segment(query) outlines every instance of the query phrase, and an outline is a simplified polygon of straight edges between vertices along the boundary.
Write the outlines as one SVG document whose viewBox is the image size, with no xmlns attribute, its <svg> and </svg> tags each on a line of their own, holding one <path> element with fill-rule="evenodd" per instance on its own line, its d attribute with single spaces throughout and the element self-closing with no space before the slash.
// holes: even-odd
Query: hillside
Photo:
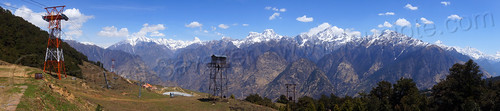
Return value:
<svg viewBox="0 0 500 111">
<path fill-rule="evenodd" d="M 98 108 L 105 110 L 117 110 L 121 111 L 136 110 L 147 110 L 151 111 L 160 110 L 175 110 L 179 111 L 188 110 L 275 110 L 270 108 L 253 104 L 239 100 L 230 99 L 229 103 L 223 102 L 218 102 L 214 105 L 210 102 L 201 101 L 208 94 L 191 91 L 177 87 L 162 87 L 160 85 L 158 90 L 147 89 L 143 88 L 141 91 L 141 98 L 138 98 L 138 87 L 134 81 L 128 80 L 121 77 L 114 79 L 117 75 L 107 72 L 107 77 L 112 88 L 106 90 L 102 72 L 104 69 L 87 62 L 79 66 L 82 70 L 84 80 L 70 76 L 66 79 L 60 80 L 54 77 L 44 73 L 44 79 L 38 80 L 33 78 L 34 73 L 38 73 L 42 72 L 40 69 L 31 67 L 15 65 L 0 61 L 0 98 L 0 106 L 7 106 L 11 109 L 17 106 L 17 110 L 45 110 L 49 111 L 56 110 L 94 110 Z M 193 97 L 185 97 L 177 96 L 173 98 L 160 94 L 167 91 L 175 91 L 193 94 Z M 10 110 L 6 107 L 0 107 L 1 110 Z M 17 104 L 9 103 L 17 100 Z"/>
<path fill-rule="evenodd" d="M 62 110 L 117 110 L 121 111 L 134 110 L 221 110 L 275 110 L 270 108 L 253 104 L 239 100 L 230 99 L 229 102 L 222 102 L 212 105 L 212 102 L 203 101 L 207 94 L 188 90 L 178 87 L 164 87 L 156 84 L 157 90 L 142 88 L 140 92 L 142 96 L 138 99 L 139 89 L 136 81 L 127 79 L 113 73 L 108 72 L 87 59 L 87 57 L 70 46 L 66 42 L 62 42 L 61 46 L 64 51 L 65 61 L 68 74 L 68 77 L 58 81 L 55 75 L 42 72 L 48 33 L 19 17 L 14 16 L 11 12 L 0 8 L 0 52 L 0 93 L 0 110 L 43 110 L 47 111 Z M 177 96 L 173 98 L 161 94 L 168 91 L 173 91 L 187 93 L 195 96 L 190 97 L 185 97 Z M 34 73 L 43 73 L 43 79 L 34 79 Z M 105 72 L 110 88 L 106 88 L 103 71 Z M 127 70 L 134 70 L 134 67 Z"/>
<path fill-rule="evenodd" d="M 111 70 L 112 63 L 111 60 L 115 59 L 115 72 L 119 75 L 128 79 L 145 81 L 153 84 L 173 86 L 166 81 L 162 81 L 155 72 L 150 69 L 141 58 L 140 56 L 135 55 L 118 50 L 105 49 L 95 45 L 90 45 L 82 44 L 76 41 L 70 40 L 63 40 L 66 42 L 78 51 L 84 54 L 87 54 L 88 59 L 91 61 L 100 61 L 105 69 Z"/>
<path fill-rule="evenodd" d="M 7 62 L 17 64 L 21 64 L 26 66 L 30 66 L 39 68 L 43 68 L 44 60 L 47 44 L 48 36 L 48 32 L 47 32 L 32 24 L 26 21 L 22 18 L 14 15 L 11 12 L 0 7 L 0 52 L 3 52 L 0 55 L 0 59 Z M 81 77 L 81 71 L 78 65 L 81 65 L 83 61 L 88 61 L 86 56 L 77 51 L 65 42 L 61 42 L 60 46 L 64 52 L 66 72 L 70 75 Z"/>
</svg>

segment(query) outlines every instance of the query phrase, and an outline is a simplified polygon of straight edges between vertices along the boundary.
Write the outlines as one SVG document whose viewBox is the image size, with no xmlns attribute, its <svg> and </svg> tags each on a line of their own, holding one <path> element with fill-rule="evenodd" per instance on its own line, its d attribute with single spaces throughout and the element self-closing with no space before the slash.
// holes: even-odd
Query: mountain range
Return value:
<svg viewBox="0 0 500 111">
<path fill-rule="evenodd" d="M 361 37 L 352 32 L 325 23 L 312 30 L 293 37 L 283 36 L 276 33 L 271 29 L 267 29 L 260 33 L 251 31 L 245 39 L 235 39 L 224 37 L 220 40 L 202 41 L 196 38 L 192 41 L 184 41 L 168 39 L 153 39 L 145 37 L 130 38 L 115 44 L 105 49 L 92 45 L 87 45 L 75 42 L 67 42 L 73 47 L 89 57 L 89 60 L 97 60 L 104 59 L 109 61 L 104 63 L 105 68 L 110 68 L 110 58 L 117 59 L 117 70 L 119 75 L 130 78 L 138 71 L 144 76 L 151 77 L 147 81 L 180 86 L 185 88 L 204 92 L 208 92 L 208 76 L 206 63 L 210 62 L 210 56 L 214 54 L 219 55 L 226 55 L 231 66 L 228 70 L 229 84 L 229 93 L 241 98 L 253 93 L 276 99 L 279 95 L 284 94 L 286 89 L 284 84 L 293 83 L 297 84 L 298 96 L 306 96 L 318 97 L 322 94 L 330 94 L 355 96 L 360 92 L 368 92 L 379 81 L 383 80 L 394 82 L 401 78 L 413 78 L 420 89 L 428 89 L 447 76 L 449 68 L 456 63 L 462 63 L 470 59 L 476 60 L 480 65 L 486 77 L 496 76 L 500 74 L 500 66 L 499 57 L 485 55 L 470 48 L 462 48 L 447 46 L 440 43 L 428 43 L 391 30 L 385 30 L 380 34 Z"/>
</svg>

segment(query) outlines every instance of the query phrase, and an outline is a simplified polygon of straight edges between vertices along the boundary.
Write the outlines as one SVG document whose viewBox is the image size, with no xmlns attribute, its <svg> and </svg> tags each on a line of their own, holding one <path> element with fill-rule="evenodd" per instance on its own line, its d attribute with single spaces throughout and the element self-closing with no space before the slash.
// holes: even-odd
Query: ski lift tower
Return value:
<svg viewBox="0 0 500 111">
<path fill-rule="evenodd" d="M 62 13 L 65 6 L 56 6 L 52 7 L 46 7 L 47 14 L 46 15 L 41 17 L 46 21 L 49 22 L 49 27 L 48 25 L 49 33 L 48 43 L 47 45 L 45 58 L 44 67 L 43 71 L 47 73 L 48 72 L 56 72 L 60 81 L 61 78 L 61 73 L 65 74 L 65 77 L 67 77 L 66 70 L 65 72 L 64 58 L 63 51 L 60 45 L 62 41 L 61 40 L 62 33 L 61 32 L 61 20 L 63 20 L 67 21 L 68 17 Z"/>
</svg>

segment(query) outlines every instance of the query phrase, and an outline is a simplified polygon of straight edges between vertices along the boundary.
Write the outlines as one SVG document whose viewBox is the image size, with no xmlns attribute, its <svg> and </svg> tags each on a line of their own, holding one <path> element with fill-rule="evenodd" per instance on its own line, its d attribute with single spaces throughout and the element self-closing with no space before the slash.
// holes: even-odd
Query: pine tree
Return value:
<svg viewBox="0 0 500 111">
<path fill-rule="evenodd" d="M 484 91 L 484 80 L 481 78 L 483 74 L 479 69 L 479 67 L 472 59 L 463 64 L 455 64 L 449 69 L 450 73 L 446 78 L 446 79 L 442 81 L 436 85 L 432 88 L 433 92 L 432 94 L 434 107 L 437 110 L 465 110 L 470 108 L 475 109 L 472 105 L 476 106 L 476 104 L 480 102 L 479 100 L 481 95 Z"/>
</svg>

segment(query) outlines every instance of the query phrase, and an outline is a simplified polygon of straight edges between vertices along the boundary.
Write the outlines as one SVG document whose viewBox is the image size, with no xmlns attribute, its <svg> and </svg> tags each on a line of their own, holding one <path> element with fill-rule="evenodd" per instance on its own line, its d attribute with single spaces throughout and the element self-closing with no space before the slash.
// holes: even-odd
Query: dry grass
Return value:
<svg viewBox="0 0 500 111">
<path fill-rule="evenodd" d="M 0 65 L 0 75 L 8 74 L 12 68 L 16 68 L 15 75 L 20 75 L 16 78 L 23 81 L 14 83 L 15 84 L 28 86 L 28 89 L 24 92 L 24 96 L 21 98 L 21 102 L 18 106 L 18 110 L 95 110 L 99 104 L 104 110 L 119 111 L 134 111 L 138 110 L 157 111 L 171 110 L 180 111 L 212 111 L 235 110 L 260 110 L 258 111 L 275 110 L 273 109 L 253 104 L 239 100 L 230 99 L 229 102 L 218 102 L 216 103 L 200 101 L 199 99 L 204 97 L 205 93 L 196 92 L 176 87 L 166 87 L 156 91 L 141 89 L 141 98 L 138 99 L 139 87 L 128 82 L 123 78 L 113 79 L 111 73 L 107 73 L 109 82 L 111 83 L 112 89 L 107 89 L 103 87 L 105 83 L 102 75 L 102 69 L 94 65 L 87 63 L 81 66 L 84 79 L 77 78 L 73 80 L 71 76 L 60 80 L 48 74 L 44 74 L 44 80 L 35 80 L 31 75 L 36 72 L 42 72 L 38 69 L 29 67 L 9 65 Z M 166 91 L 179 91 L 196 95 L 192 97 L 183 97 L 179 96 L 171 98 L 160 93 Z M 12 79 L 0 76 L 0 86 Z M 73 99 L 59 92 L 67 92 L 74 96 Z M 51 84 L 62 89 L 57 91 L 49 86 Z M 4 89 L 15 91 L 15 89 Z"/>
</svg>

